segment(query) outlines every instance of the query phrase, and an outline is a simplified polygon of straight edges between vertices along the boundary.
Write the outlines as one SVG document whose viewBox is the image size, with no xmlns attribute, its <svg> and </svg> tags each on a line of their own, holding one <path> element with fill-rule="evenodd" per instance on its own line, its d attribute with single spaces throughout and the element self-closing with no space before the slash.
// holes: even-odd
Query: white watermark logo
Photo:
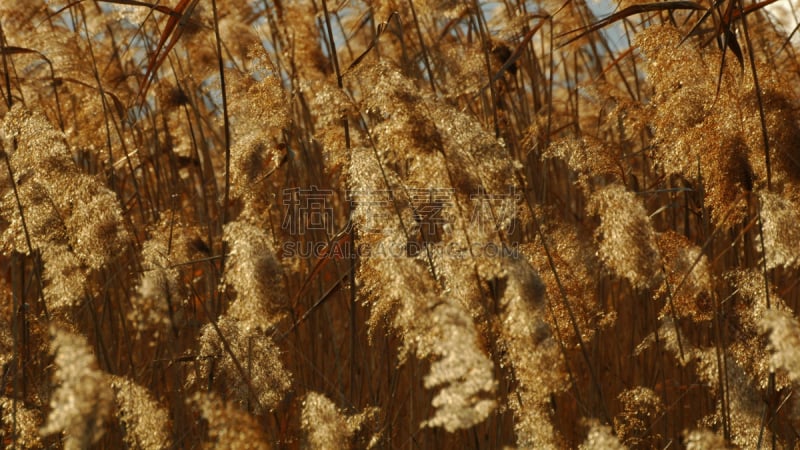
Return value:
<svg viewBox="0 0 800 450">
<path fill-rule="evenodd" d="M 283 191 L 283 215 L 281 225 L 283 231 L 296 239 L 283 241 L 281 248 L 283 257 L 317 258 L 328 257 L 339 259 L 352 258 L 398 258 L 425 254 L 451 258 L 517 256 L 517 244 L 490 242 L 473 242 L 467 245 L 450 242 L 444 237 L 452 227 L 452 218 L 446 214 L 452 213 L 456 205 L 456 194 L 453 188 L 405 188 L 401 193 L 388 190 L 347 190 L 345 198 L 352 209 L 357 209 L 359 218 L 357 229 L 360 236 L 385 234 L 396 228 L 394 207 L 399 196 L 406 199 L 413 212 L 413 220 L 406 228 L 409 239 L 404 245 L 388 244 L 378 239 L 364 240 L 354 243 L 352 239 L 353 223 L 346 223 L 340 232 L 334 235 L 336 229 L 334 207 L 337 191 L 311 186 L 307 188 L 288 188 Z M 509 193 L 491 194 L 481 191 L 469 195 L 469 210 L 465 211 L 471 227 L 479 229 L 488 235 L 498 234 L 509 236 L 514 232 L 519 195 L 512 189 Z M 334 236 L 329 239 L 315 240 L 310 236 Z"/>
</svg>

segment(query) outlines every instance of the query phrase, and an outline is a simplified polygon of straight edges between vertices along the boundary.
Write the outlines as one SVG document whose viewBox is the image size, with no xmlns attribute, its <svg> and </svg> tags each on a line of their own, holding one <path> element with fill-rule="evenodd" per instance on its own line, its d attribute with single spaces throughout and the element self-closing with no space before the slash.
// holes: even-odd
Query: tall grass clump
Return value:
<svg viewBox="0 0 800 450">
<path fill-rule="evenodd" d="M 532 2 L 180 0 L 0 1 L 0 439 L 2 448 L 555 448 L 795 448 L 798 444 L 800 261 L 800 63 L 790 1 Z"/>
</svg>

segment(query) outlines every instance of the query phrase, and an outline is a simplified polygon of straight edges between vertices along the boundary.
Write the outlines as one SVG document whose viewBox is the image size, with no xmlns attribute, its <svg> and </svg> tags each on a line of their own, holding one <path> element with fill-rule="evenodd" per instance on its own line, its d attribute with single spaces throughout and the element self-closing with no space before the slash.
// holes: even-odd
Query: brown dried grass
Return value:
<svg viewBox="0 0 800 450">
<path fill-rule="evenodd" d="M 0 138 L 0 365 L 0 441 L 7 448 L 701 448 L 797 447 L 798 309 L 800 298 L 800 131 L 796 49 L 765 15 L 769 2 L 621 2 L 614 14 L 599 18 L 585 2 L 282 2 L 234 0 L 160 1 L 0 1 Z M 324 204 L 313 217 L 299 204 L 310 194 Z"/>
</svg>

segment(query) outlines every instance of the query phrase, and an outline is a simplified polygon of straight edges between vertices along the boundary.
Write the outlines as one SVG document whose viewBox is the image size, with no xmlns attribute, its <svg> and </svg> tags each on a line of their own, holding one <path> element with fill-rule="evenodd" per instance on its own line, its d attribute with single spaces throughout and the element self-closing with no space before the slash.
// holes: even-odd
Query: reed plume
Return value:
<svg viewBox="0 0 800 450">
<path fill-rule="evenodd" d="M 334 403 L 321 393 L 309 393 L 303 403 L 303 411 L 302 428 L 306 434 L 309 447 L 315 449 L 348 448 L 353 446 L 355 433 L 373 419 L 377 412 L 374 408 L 366 410 L 361 413 L 352 415 L 346 415 L 336 407 Z M 376 443 L 375 436 L 367 442 L 362 442 L 360 448 L 372 448 Z"/>
<path fill-rule="evenodd" d="M 189 400 L 194 407 L 198 409 L 202 417 L 208 423 L 208 436 L 204 444 L 205 448 L 237 449 L 271 449 L 270 441 L 254 418 L 246 412 L 213 394 L 198 393 Z"/>
<path fill-rule="evenodd" d="M 800 377 L 800 362 L 796 351 L 800 329 L 796 319 L 786 311 L 771 309 L 766 311 L 760 323 L 763 330 L 768 333 L 770 342 L 769 349 L 771 352 L 770 360 L 773 367 L 785 370 L 792 382 L 796 382 Z"/>
<path fill-rule="evenodd" d="M 636 288 L 648 288 L 657 284 L 661 276 L 659 262 L 661 257 L 655 241 L 655 232 L 644 208 L 634 194 L 618 184 L 613 184 L 595 193 L 589 204 L 590 212 L 601 215 L 601 223 L 596 232 L 596 236 L 599 241 L 598 255 L 606 266 L 616 275 L 626 279 Z"/>
<path fill-rule="evenodd" d="M 147 389 L 123 377 L 110 376 L 110 384 L 114 393 L 114 401 L 117 413 L 118 419 L 124 427 L 125 433 L 124 440 L 128 446 L 146 449 L 161 449 L 171 447 L 172 441 L 169 434 L 170 426 L 169 413 L 155 400 Z"/>
<path fill-rule="evenodd" d="M 620 442 L 620 441 L 613 433 L 610 426 L 601 425 L 596 421 L 592 423 L 591 422 L 589 431 L 585 441 L 578 447 L 582 450 L 608 449 L 619 450 L 623 450 L 628 448 Z"/>
<path fill-rule="evenodd" d="M 215 326 L 208 324 L 202 328 L 198 346 L 198 371 L 189 375 L 188 386 L 201 386 L 206 383 L 214 383 L 224 394 L 241 407 L 251 407 L 261 414 L 275 408 L 291 385 L 290 377 L 281 363 L 279 350 L 264 331 L 249 324 L 240 322 L 230 315 L 222 315 Z"/>
<path fill-rule="evenodd" d="M 42 418 L 36 409 L 29 407 L 21 402 L 15 403 L 13 399 L 6 397 L 0 397 L 0 407 L 3 411 L 2 422 L 3 426 L 0 435 L 5 440 L 14 441 L 18 443 L 21 447 L 29 449 L 39 449 L 44 448 L 39 432 L 42 425 Z"/>
<path fill-rule="evenodd" d="M 40 251 L 44 261 L 45 297 L 50 307 L 56 309 L 75 305 L 89 288 L 89 277 L 91 273 L 104 268 L 126 249 L 129 239 L 116 195 L 95 178 L 82 173 L 74 163 L 62 135 L 53 128 L 42 115 L 17 106 L 4 117 L 3 130 L 9 167 L 16 178 L 12 181 L 7 176 L 3 178 L 4 201 L 1 212 L 10 225 L 5 231 L 3 237 L 5 248 L 27 254 L 33 251 Z M 24 228 L 18 207 L 23 209 L 26 224 Z"/>
<path fill-rule="evenodd" d="M 40 431 L 43 436 L 58 433 L 63 433 L 63 444 L 65 449 L 78 449 L 85 448 L 98 442 L 105 432 L 104 424 L 111 414 L 113 402 L 113 393 L 109 382 L 104 373 L 97 368 L 97 361 L 85 338 L 72 332 L 60 329 L 54 329 L 51 350 L 55 356 L 56 370 L 54 376 L 54 380 L 58 387 L 54 391 L 50 401 L 51 410 L 46 423 Z"/>
<path fill-rule="evenodd" d="M 730 448 L 726 443 L 725 438 L 708 429 L 697 429 L 695 430 L 687 430 L 684 434 L 684 441 L 687 449 L 696 450 L 704 449 L 723 450 Z"/>
</svg>

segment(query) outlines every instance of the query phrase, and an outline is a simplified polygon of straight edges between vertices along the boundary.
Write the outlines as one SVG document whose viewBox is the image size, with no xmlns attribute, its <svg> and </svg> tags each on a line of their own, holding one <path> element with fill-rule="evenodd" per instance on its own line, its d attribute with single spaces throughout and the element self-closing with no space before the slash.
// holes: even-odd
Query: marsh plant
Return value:
<svg viewBox="0 0 800 450">
<path fill-rule="evenodd" d="M 794 448 L 800 444 L 800 321 L 800 62 L 789 1 L 701 0 L 656 2 L 481 1 L 1 0 L 0 5 L 0 434 L 3 448 L 322 448 L 588 448 Z"/>
</svg>

